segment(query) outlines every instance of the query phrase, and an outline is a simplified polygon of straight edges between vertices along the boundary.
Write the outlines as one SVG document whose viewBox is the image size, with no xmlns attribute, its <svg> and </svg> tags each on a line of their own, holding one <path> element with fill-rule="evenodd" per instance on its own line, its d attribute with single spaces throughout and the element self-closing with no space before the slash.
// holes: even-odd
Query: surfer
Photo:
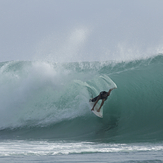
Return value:
<svg viewBox="0 0 163 163">
<path fill-rule="evenodd" d="M 100 99 L 102 100 L 102 102 L 98 110 L 96 111 L 99 112 L 100 112 L 100 110 L 104 103 L 104 101 L 106 101 L 112 90 L 116 88 L 113 88 L 108 91 L 109 92 L 104 91 L 100 92 L 100 94 L 96 97 L 90 100 L 93 102 L 95 102 L 93 108 L 90 110 L 93 111 L 95 106 Z"/>
</svg>

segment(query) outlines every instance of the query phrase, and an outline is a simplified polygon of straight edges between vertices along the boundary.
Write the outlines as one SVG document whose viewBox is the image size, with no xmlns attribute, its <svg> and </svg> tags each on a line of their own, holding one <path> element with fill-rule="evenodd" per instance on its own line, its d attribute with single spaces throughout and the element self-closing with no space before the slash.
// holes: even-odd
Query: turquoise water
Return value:
<svg viewBox="0 0 163 163">
<path fill-rule="evenodd" d="M 43 160 L 47 162 L 54 162 L 50 160 L 55 158 L 58 162 L 65 159 L 71 163 L 73 157 L 77 161 L 90 162 L 99 162 L 96 156 L 104 162 L 133 162 L 149 161 L 162 162 L 163 146 L 162 145 L 163 137 L 163 117 L 163 102 L 162 98 L 163 90 L 163 55 L 160 54 L 154 57 L 126 62 L 92 62 L 56 63 L 36 61 L 13 61 L 0 63 L 0 122 L 0 159 L 7 162 L 12 158 L 16 163 L 18 159 L 26 162 Z M 100 91 L 109 90 L 113 84 L 111 80 L 119 87 L 113 91 L 104 105 L 104 115 L 103 119 L 98 118 L 90 111 L 89 98 L 97 96 Z"/>
</svg>

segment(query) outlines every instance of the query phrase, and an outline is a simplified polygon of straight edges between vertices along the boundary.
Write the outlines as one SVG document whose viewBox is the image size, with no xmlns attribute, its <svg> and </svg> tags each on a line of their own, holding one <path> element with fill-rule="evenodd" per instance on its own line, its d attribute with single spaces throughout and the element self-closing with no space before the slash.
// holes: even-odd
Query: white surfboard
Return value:
<svg viewBox="0 0 163 163">
<path fill-rule="evenodd" d="M 97 112 L 98 108 L 99 110 L 100 105 L 97 103 L 95 106 L 93 111 L 92 112 L 97 116 L 101 118 L 103 118 L 103 107 L 101 107 L 100 112 Z M 90 108 L 92 109 L 94 105 L 95 102 L 92 102 L 90 98 L 89 103 L 91 107 Z"/>
</svg>

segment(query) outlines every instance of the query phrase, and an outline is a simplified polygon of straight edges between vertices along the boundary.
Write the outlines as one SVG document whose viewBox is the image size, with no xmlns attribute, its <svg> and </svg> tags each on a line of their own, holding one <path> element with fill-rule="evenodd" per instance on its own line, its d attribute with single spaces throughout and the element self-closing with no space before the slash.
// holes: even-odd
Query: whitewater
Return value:
<svg viewBox="0 0 163 163">
<path fill-rule="evenodd" d="M 12 159 L 15 162 L 40 162 L 41 159 L 45 162 L 61 162 L 59 161 L 77 162 L 163 162 L 163 144 L 163 102 L 162 98 L 163 92 L 163 55 L 159 54 L 151 57 L 129 61 L 119 62 L 110 61 L 96 62 L 80 62 L 58 63 L 39 61 L 9 61 L 0 63 L 0 160 L 7 162 Z M 113 90 L 104 105 L 104 115 L 103 119 L 96 117 L 90 110 L 89 99 L 98 95 L 100 91 L 107 91 L 114 86 L 112 81 L 116 83 L 117 89 Z"/>
</svg>

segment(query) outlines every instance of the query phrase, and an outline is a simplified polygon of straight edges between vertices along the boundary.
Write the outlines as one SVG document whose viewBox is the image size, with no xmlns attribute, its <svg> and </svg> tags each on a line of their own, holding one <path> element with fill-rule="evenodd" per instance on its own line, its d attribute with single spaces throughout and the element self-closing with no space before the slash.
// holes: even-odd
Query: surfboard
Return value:
<svg viewBox="0 0 163 163">
<path fill-rule="evenodd" d="M 101 118 L 103 118 L 103 106 L 100 110 L 100 112 L 97 112 L 98 108 L 99 110 L 100 105 L 97 103 L 95 106 L 93 111 L 92 112 L 97 116 Z M 92 102 L 90 98 L 89 102 L 91 110 L 92 109 L 94 105 L 95 102 Z"/>
</svg>

